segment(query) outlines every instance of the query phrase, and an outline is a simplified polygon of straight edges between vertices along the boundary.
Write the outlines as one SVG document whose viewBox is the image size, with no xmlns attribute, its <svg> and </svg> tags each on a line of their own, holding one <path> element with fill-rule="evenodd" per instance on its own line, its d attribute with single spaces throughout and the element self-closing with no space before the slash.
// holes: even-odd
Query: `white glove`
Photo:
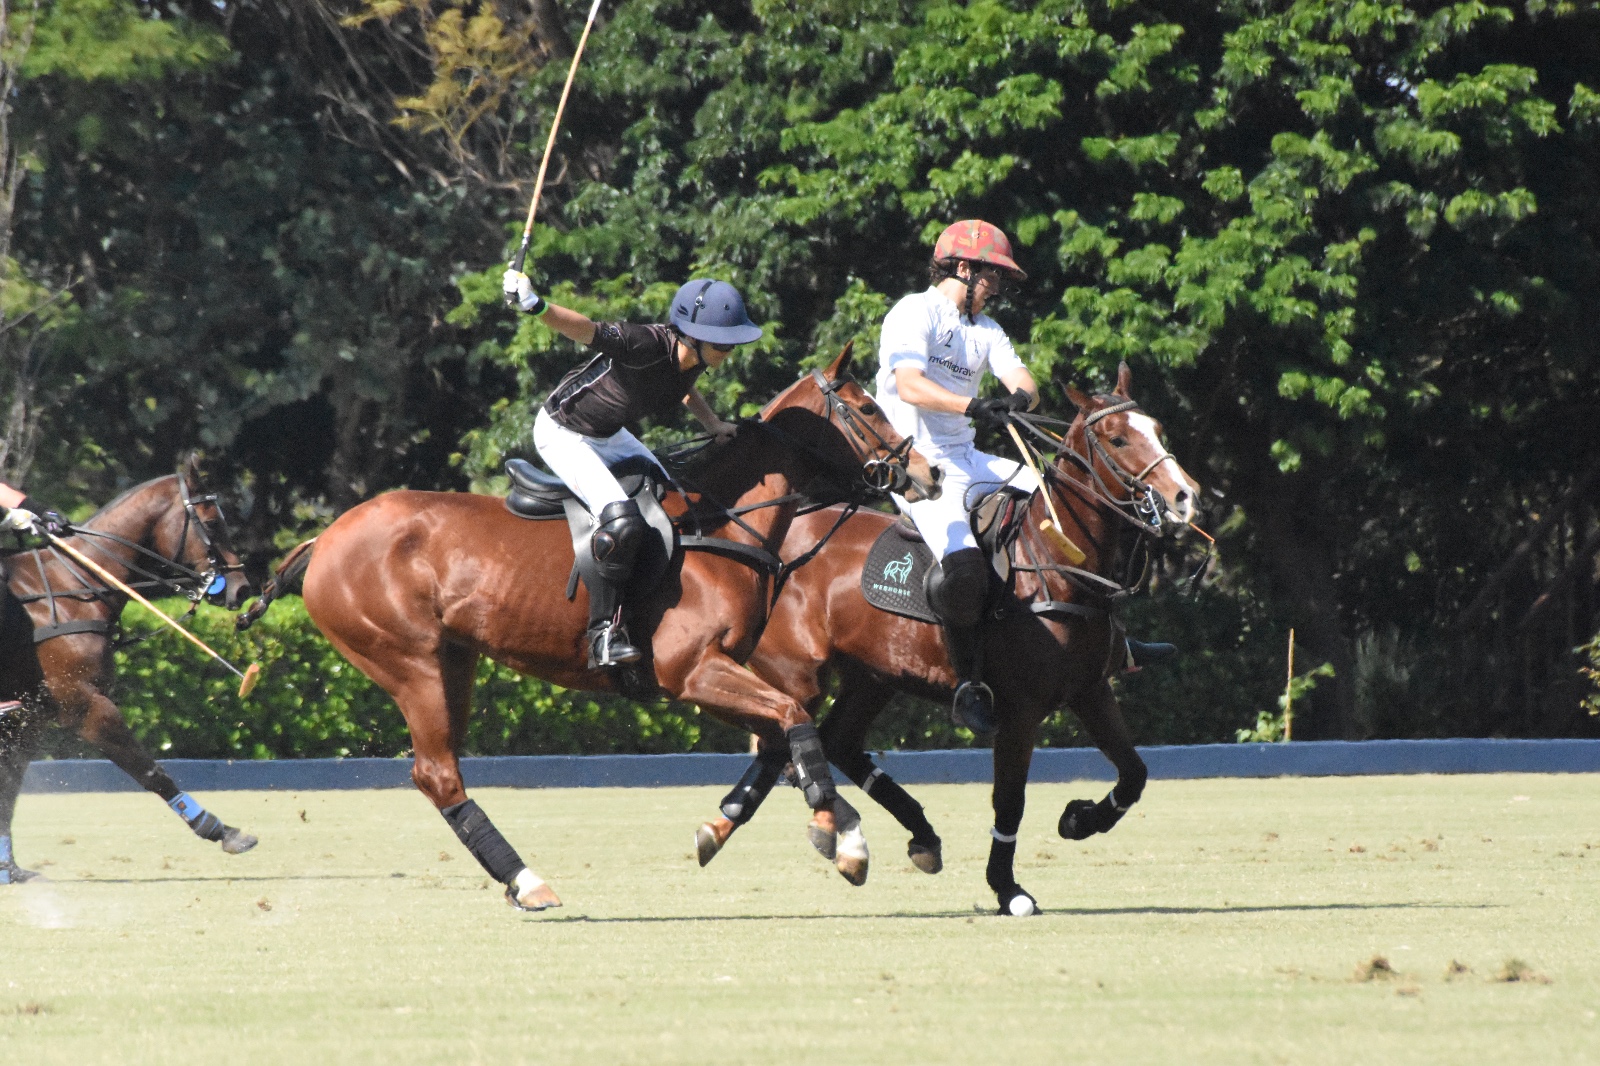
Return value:
<svg viewBox="0 0 1600 1066">
<path fill-rule="evenodd" d="M 545 301 L 534 290 L 528 277 L 525 273 L 508 268 L 503 276 L 503 292 L 508 302 L 513 302 L 524 311 L 536 314 L 541 313 L 545 306 Z"/>
<path fill-rule="evenodd" d="M 40 525 L 38 516 L 27 510 L 19 507 L 8 509 L 1 524 L 6 530 L 36 532 Z"/>
</svg>

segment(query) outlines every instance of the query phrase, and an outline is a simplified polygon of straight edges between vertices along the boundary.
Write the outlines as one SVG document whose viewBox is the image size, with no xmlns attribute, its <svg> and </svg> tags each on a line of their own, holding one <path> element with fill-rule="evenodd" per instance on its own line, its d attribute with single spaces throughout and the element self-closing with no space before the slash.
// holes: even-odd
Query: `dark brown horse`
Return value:
<svg viewBox="0 0 1600 1066">
<path fill-rule="evenodd" d="M 105 690 L 112 678 L 114 639 L 127 597 L 63 554 L 47 547 L 13 554 L 7 562 L 14 617 L 5 619 L 6 650 L 0 665 L 0 697 L 19 702 L 0 714 L 0 837 L 8 837 L 22 778 L 42 731 L 53 719 L 93 745 L 146 789 L 159 795 L 204 839 L 219 842 L 225 852 L 236 855 L 256 845 L 256 838 L 226 825 L 184 793 L 136 739 Z M 251 592 L 215 496 L 198 490 L 198 473 L 192 459 L 176 474 L 157 478 L 128 490 L 63 539 L 145 596 L 183 595 L 234 608 Z M 0 882 L 34 876 L 0 855 Z"/>
<path fill-rule="evenodd" d="M 1053 465 L 1043 470 L 1067 534 L 1088 556 L 1075 568 L 1038 528 L 1049 513 L 1039 492 L 1027 502 L 1008 553 L 1015 582 L 1006 590 L 996 584 L 985 641 L 986 678 L 994 690 L 1000 718 L 993 749 L 995 823 L 987 878 L 1005 913 L 1032 913 L 1036 903 L 1013 879 L 1015 835 L 1023 813 L 1027 775 L 1038 726 L 1056 707 L 1069 706 L 1118 771 L 1118 781 L 1104 801 L 1069 803 L 1059 827 L 1062 836 L 1077 839 L 1108 830 L 1141 794 L 1147 776 L 1108 679 L 1125 664 L 1122 634 L 1114 612 L 1126 561 L 1136 539 L 1191 522 L 1200 489 L 1161 445 L 1161 426 L 1132 403 L 1128 368 L 1122 366 L 1114 394 L 1092 397 L 1067 389 L 1079 412 Z M 821 726 L 827 757 L 912 832 L 909 854 L 917 867 L 933 874 L 942 867 L 939 838 L 914 799 L 874 765 L 862 746 L 870 724 L 897 691 L 947 702 L 956 683 L 938 626 L 869 606 L 861 592 L 861 572 L 874 541 L 896 519 L 878 512 L 861 512 L 848 520 L 822 554 L 795 571 L 749 664 L 762 678 L 818 711 L 831 673 L 838 679 L 837 695 Z M 709 861 L 771 786 L 788 753 L 765 748 L 731 798 L 738 818 L 722 817 L 701 827 L 697 837 L 702 863 Z M 821 512 L 797 520 L 782 554 L 798 554 L 833 522 L 835 516 Z"/>
<path fill-rule="evenodd" d="M 587 591 L 568 599 L 568 581 L 574 558 L 571 535 L 564 521 L 523 521 L 496 498 L 471 494 L 400 491 L 378 497 L 346 512 L 316 539 L 304 571 L 303 596 L 311 618 L 339 651 L 394 698 L 409 727 L 414 750 L 413 778 L 488 872 L 506 885 L 511 904 L 533 910 L 560 905 L 554 891 L 530 871 L 467 794 L 458 765 L 479 657 L 484 656 L 570 689 L 615 690 L 620 675 L 586 665 Z M 802 503 L 801 495 L 896 467 L 904 491 L 919 496 L 936 492 L 937 475 L 892 428 L 868 395 L 846 376 L 848 349 L 826 370 L 806 375 L 768 404 L 758 420 L 742 424 L 735 440 L 703 463 L 688 494 L 668 493 L 664 505 L 683 531 L 718 537 L 725 550 L 679 552 L 656 587 L 631 602 L 631 632 L 650 635 L 650 653 L 639 665 L 646 689 L 697 704 L 726 722 L 751 730 L 770 744 L 810 745 L 812 832 L 838 844 L 838 861 L 847 876 L 865 877 L 866 851 L 856 812 L 838 800 L 815 728 L 804 706 L 744 668 L 766 621 L 774 573 L 745 560 L 774 557 Z"/>
</svg>

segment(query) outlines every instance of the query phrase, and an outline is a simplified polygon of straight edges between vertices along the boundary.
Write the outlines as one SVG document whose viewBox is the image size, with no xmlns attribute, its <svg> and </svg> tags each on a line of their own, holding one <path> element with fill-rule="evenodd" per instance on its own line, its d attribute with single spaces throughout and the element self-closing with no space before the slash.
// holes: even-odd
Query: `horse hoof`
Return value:
<svg viewBox="0 0 1600 1066">
<path fill-rule="evenodd" d="M 226 853 L 232 855 L 242 854 L 254 848 L 258 843 L 258 838 L 234 827 L 225 827 L 224 833 L 221 843 L 222 850 Z"/>
<path fill-rule="evenodd" d="M 913 865 L 922 872 L 929 874 L 936 874 L 942 871 L 942 846 L 938 844 L 928 847 L 911 842 L 908 846 L 908 855 Z"/>
<path fill-rule="evenodd" d="M 1094 801 L 1078 799 L 1068 802 L 1058 822 L 1058 834 L 1064 839 L 1078 841 L 1085 840 L 1099 831 L 1092 823 L 1090 816 L 1097 806 Z"/>
<path fill-rule="evenodd" d="M 0 865 L 0 886 L 8 884 L 20 884 L 35 880 L 48 881 L 40 873 L 22 868 L 8 862 Z"/>
<path fill-rule="evenodd" d="M 808 838 L 813 847 L 826 859 L 834 862 L 837 858 L 837 834 L 831 830 L 819 825 L 814 819 L 807 827 Z"/>
<path fill-rule="evenodd" d="M 696 830 L 695 837 L 696 853 L 700 867 L 705 867 L 720 851 L 726 836 L 719 837 L 715 826 L 711 823 L 704 823 Z"/>
<path fill-rule="evenodd" d="M 537 886 L 519 893 L 514 884 L 507 887 L 505 897 L 508 903 L 513 909 L 524 912 L 540 912 L 544 910 L 559 907 L 563 905 L 551 888 L 546 884 L 541 882 Z"/>
<path fill-rule="evenodd" d="M 856 824 L 841 832 L 837 839 L 837 855 L 835 865 L 840 874 L 852 885 L 858 887 L 862 886 L 867 880 L 869 864 L 869 854 L 866 840 L 858 819 Z"/>
<path fill-rule="evenodd" d="M 1002 916 L 1009 916 L 1022 917 L 1034 916 L 1043 913 L 1032 896 L 1019 888 L 1008 900 L 1003 901 L 998 913 Z"/>
</svg>

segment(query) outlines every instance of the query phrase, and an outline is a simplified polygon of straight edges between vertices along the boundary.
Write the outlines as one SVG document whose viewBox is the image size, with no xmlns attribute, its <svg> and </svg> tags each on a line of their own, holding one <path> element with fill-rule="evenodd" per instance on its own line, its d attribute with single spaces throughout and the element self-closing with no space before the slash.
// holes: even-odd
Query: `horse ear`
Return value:
<svg viewBox="0 0 1600 1066">
<path fill-rule="evenodd" d="M 854 343 L 853 339 L 846 343 L 841 351 L 825 372 L 827 377 L 831 380 L 838 380 L 847 373 L 852 359 Z"/>
<path fill-rule="evenodd" d="M 1064 391 L 1069 401 L 1073 403 L 1079 410 L 1087 412 L 1094 405 L 1091 397 L 1072 385 L 1068 384 L 1063 386 Z"/>
<path fill-rule="evenodd" d="M 1124 399 L 1131 399 L 1131 371 L 1126 361 L 1119 363 L 1117 382 L 1114 394 Z"/>
<path fill-rule="evenodd" d="M 201 468 L 201 456 L 198 450 L 192 450 L 186 454 L 179 466 L 179 471 L 186 481 L 192 485 L 203 479 Z"/>
</svg>

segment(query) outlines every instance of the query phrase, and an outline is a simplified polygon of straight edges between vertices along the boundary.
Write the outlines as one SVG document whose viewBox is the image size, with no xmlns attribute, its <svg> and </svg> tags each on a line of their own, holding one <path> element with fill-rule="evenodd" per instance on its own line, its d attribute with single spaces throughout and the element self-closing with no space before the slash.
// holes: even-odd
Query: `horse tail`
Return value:
<svg viewBox="0 0 1600 1066">
<path fill-rule="evenodd" d="M 285 557 L 264 585 L 258 599 L 240 614 L 235 623 L 236 630 L 241 631 L 249 627 L 262 616 L 273 601 L 285 594 L 300 594 L 302 590 L 302 581 L 312 557 L 313 548 L 317 538 L 313 537 L 295 546 Z"/>
</svg>

